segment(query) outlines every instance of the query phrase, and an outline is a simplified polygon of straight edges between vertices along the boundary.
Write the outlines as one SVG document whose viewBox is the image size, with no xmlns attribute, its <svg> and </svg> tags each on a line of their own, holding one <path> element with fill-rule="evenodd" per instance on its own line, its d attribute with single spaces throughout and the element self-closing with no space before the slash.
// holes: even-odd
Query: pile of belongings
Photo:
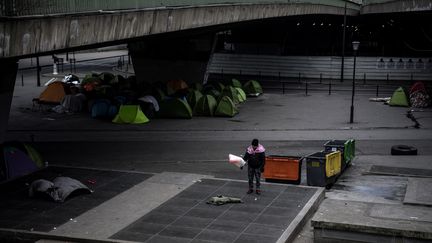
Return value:
<svg viewBox="0 0 432 243">
<path fill-rule="evenodd" d="M 56 202 L 64 202 L 69 196 L 73 194 L 86 193 L 93 193 L 90 189 L 79 181 L 69 177 L 56 177 L 52 182 L 48 180 L 43 179 L 39 179 L 32 182 L 29 189 L 29 197 L 34 197 L 40 195 L 45 197 L 47 196 Z"/>
<path fill-rule="evenodd" d="M 411 86 L 409 93 L 409 97 L 411 105 L 411 107 L 416 108 L 424 108 L 430 106 L 431 102 L 430 96 L 428 94 L 427 90 L 425 86 L 422 82 L 417 82 Z"/>
<path fill-rule="evenodd" d="M 210 204 L 218 206 L 223 205 L 229 203 L 243 203 L 243 201 L 241 199 L 232 197 L 228 197 L 220 195 L 219 195 L 215 197 L 211 197 L 207 202 L 207 204 Z"/>
</svg>

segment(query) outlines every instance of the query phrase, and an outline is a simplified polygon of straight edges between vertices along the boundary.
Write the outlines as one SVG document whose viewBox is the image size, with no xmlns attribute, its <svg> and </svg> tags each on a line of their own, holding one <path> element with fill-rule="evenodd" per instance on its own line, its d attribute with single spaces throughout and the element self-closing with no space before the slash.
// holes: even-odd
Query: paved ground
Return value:
<svg viewBox="0 0 432 243">
<path fill-rule="evenodd" d="M 228 153 L 242 154 L 252 138 L 258 137 L 266 147 L 268 154 L 291 155 L 303 156 L 321 150 L 326 140 L 356 138 L 356 158 L 353 163 L 341 177 L 333 188 L 326 191 L 326 200 L 336 200 L 341 202 L 341 207 L 331 206 L 328 202 L 323 204 L 318 213 L 331 212 L 337 216 L 338 210 L 345 210 L 344 202 L 368 203 L 393 205 L 402 212 L 409 212 L 410 208 L 402 207 L 408 184 L 414 184 L 405 176 L 395 175 L 391 176 L 373 175 L 369 173 L 370 167 L 375 165 L 423 169 L 432 169 L 430 163 L 432 152 L 432 109 L 416 109 L 412 112 L 421 125 L 420 129 L 413 128 L 414 123 L 405 116 L 410 108 L 390 107 L 378 102 L 371 102 L 367 99 L 375 96 L 375 92 L 365 89 L 355 97 L 355 115 L 353 124 L 348 123 L 351 94 L 345 91 L 347 85 L 341 85 L 330 95 L 323 89 L 316 89 L 305 96 L 303 91 L 293 89 L 285 94 L 275 89 L 257 98 L 251 98 L 240 106 L 240 113 L 233 118 L 217 118 L 195 117 L 190 120 L 166 119 L 154 119 L 144 125 L 117 125 L 110 122 L 90 119 L 88 114 L 70 115 L 61 115 L 31 111 L 31 98 L 36 96 L 42 89 L 35 87 L 35 82 L 26 82 L 24 88 L 17 82 L 9 124 L 8 138 L 26 141 L 35 140 L 35 145 L 44 155 L 50 164 L 135 171 L 150 173 L 172 172 L 179 173 L 190 173 L 228 179 L 236 179 L 243 180 L 247 177 L 244 171 L 237 170 L 226 162 Z M 390 147 L 396 144 L 407 144 L 415 146 L 419 149 L 419 156 L 412 157 L 402 156 L 396 157 L 390 155 Z M 309 222 L 294 242 L 313 242 L 313 231 Z M 115 67 L 117 58 L 112 61 L 104 61 L 99 67 L 97 61 L 91 69 L 106 70 L 107 67 Z M 429 223 L 428 219 L 416 220 L 415 218 L 410 220 L 423 226 Z M 302 185 L 306 184 L 305 166 L 303 163 L 302 176 Z M 430 212 L 430 207 L 414 206 L 426 213 Z M 381 218 L 376 221 L 383 223 L 396 219 Z M 339 220 L 349 221 L 350 217 L 340 216 Z M 26 73 L 27 80 L 31 80 L 32 74 Z M 424 200 L 424 196 L 416 195 L 419 201 Z"/>
</svg>

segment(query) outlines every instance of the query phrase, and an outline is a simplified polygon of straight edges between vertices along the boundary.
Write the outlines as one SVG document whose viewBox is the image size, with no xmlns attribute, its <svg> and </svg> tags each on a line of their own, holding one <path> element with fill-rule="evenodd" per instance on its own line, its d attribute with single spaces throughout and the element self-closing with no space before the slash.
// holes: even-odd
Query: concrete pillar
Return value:
<svg viewBox="0 0 432 243">
<path fill-rule="evenodd" d="M 152 83 L 160 81 L 164 82 L 170 80 L 182 79 L 188 83 L 203 82 L 204 77 L 210 55 L 214 35 L 205 35 L 207 36 L 175 38 L 166 38 L 147 40 L 136 43 L 132 43 L 128 45 L 129 50 L 132 60 L 137 81 L 142 82 Z"/>
<path fill-rule="evenodd" d="M 16 77 L 18 66 L 17 60 L 9 60 L 11 59 L 3 60 L 0 59 L 0 119 L 0 144 L 4 142 L 5 140 L 9 117 L 10 109 L 12 100 Z"/>
</svg>

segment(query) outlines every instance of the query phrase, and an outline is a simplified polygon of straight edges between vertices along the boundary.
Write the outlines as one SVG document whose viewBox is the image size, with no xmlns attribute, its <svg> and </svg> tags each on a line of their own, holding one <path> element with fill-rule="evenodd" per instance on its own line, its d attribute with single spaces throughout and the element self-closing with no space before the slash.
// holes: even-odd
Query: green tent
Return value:
<svg viewBox="0 0 432 243">
<path fill-rule="evenodd" d="M 153 94 L 153 98 L 154 96 L 157 100 L 159 102 L 165 99 L 166 95 L 165 94 L 162 90 L 163 89 L 158 88 L 154 88 L 152 94 Z"/>
<path fill-rule="evenodd" d="M 218 99 L 219 98 L 221 94 L 218 90 L 214 89 L 206 89 L 205 92 L 202 93 L 206 95 L 211 95 L 216 99 Z"/>
<path fill-rule="evenodd" d="M 192 92 L 191 90 L 187 96 L 187 99 L 188 103 L 193 111 L 199 99 L 203 96 L 201 92 L 197 90 L 192 90 Z"/>
<path fill-rule="evenodd" d="M 394 92 L 388 104 L 392 106 L 402 106 L 407 107 L 409 106 L 409 102 L 406 94 L 403 88 L 402 87 L 398 87 Z"/>
<path fill-rule="evenodd" d="M 236 79 L 232 79 L 231 81 L 231 85 L 236 88 L 241 88 L 242 86 L 241 82 L 240 81 Z"/>
<path fill-rule="evenodd" d="M 203 90 L 203 86 L 202 83 L 194 82 L 196 83 L 193 83 L 189 86 L 190 88 L 191 89 L 199 91 L 202 91 Z"/>
<path fill-rule="evenodd" d="M 222 92 L 223 89 L 224 91 L 225 85 L 223 85 L 223 84 L 219 82 L 215 82 L 214 84 L 213 82 L 213 86 L 220 92 Z"/>
<path fill-rule="evenodd" d="M 192 112 L 191 108 L 188 103 L 184 100 L 179 98 L 173 98 L 169 99 L 166 99 L 158 103 L 160 108 L 158 114 L 160 117 L 169 118 L 184 118 L 188 119 L 192 118 Z"/>
<path fill-rule="evenodd" d="M 223 96 L 227 96 L 236 104 L 240 103 L 239 97 L 238 95 L 238 91 L 234 88 L 231 86 L 226 86 L 221 95 L 223 98 Z"/>
<path fill-rule="evenodd" d="M 115 79 L 115 75 L 111 73 L 107 72 L 103 72 L 99 74 L 98 77 L 102 80 L 104 84 L 108 84 L 114 80 Z"/>
<path fill-rule="evenodd" d="M 239 100 L 241 103 L 246 101 L 246 95 L 242 88 L 235 87 L 236 90 L 238 95 Z"/>
<path fill-rule="evenodd" d="M 258 81 L 254 80 L 250 80 L 244 84 L 243 89 L 247 95 L 256 96 L 257 96 L 263 93 L 263 90 L 261 86 Z"/>
<path fill-rule="evenodd" d="M 116 116 L 112 121 L 114 123 L 118 123 L 123 124 L 127 123 L 128 124 L 140 124 L 149 122 L 149 120 L 141 110 L 140 106 L 138 105 L 121 105 L 118 113 Z"/>
<path fill-rule="evenodd" d="M 39 168 L 41 168 L 45 166 L 45 162 L 42 157 L 41 155 L 35 148 L 28 144 L 23 143 L 23 147 L 24 146 L 26 151 L 25 151 L 28 155 L 36 164 Z"/>
<path fill-rule="evenodd" d="M 213 96 L 209 95 L 204 95 L 199 99 L 194 111 L 195 113 L 196 114 L 202 116 L 213 116 L 214 114 L 215 109 L 217 105 L 216 99 Z"/>
<path fill-rule="evenodd" d="M 238 111 L 233 102 L 228 96 L 223 96 L 219 102 L 216 108 L 215 112 L 215 116 L 232 117 L 238 113 Z"/>
</svg>

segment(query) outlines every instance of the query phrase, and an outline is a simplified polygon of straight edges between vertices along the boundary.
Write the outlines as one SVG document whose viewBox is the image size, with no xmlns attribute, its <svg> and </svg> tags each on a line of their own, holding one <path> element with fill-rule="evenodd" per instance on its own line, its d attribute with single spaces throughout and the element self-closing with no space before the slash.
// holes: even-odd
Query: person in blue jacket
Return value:
<svg viewBox="0 0 432 243">
<path fill-rule="evenodd" d="M 253 139 L 251 145 L 247 147 L 246 152 L 243 158 L 247 162 L 248 166 L 248 174 L 249 190 L 246 192 L 249 194 L 253 193 L 253 181 L 255 176 L 256 184 L 256 194 L 261 194 L 260 184 L 261 174 L 264 170 L 265 160 L 265 148 L 259 143 L 258 139 Z"/>
</svg>

